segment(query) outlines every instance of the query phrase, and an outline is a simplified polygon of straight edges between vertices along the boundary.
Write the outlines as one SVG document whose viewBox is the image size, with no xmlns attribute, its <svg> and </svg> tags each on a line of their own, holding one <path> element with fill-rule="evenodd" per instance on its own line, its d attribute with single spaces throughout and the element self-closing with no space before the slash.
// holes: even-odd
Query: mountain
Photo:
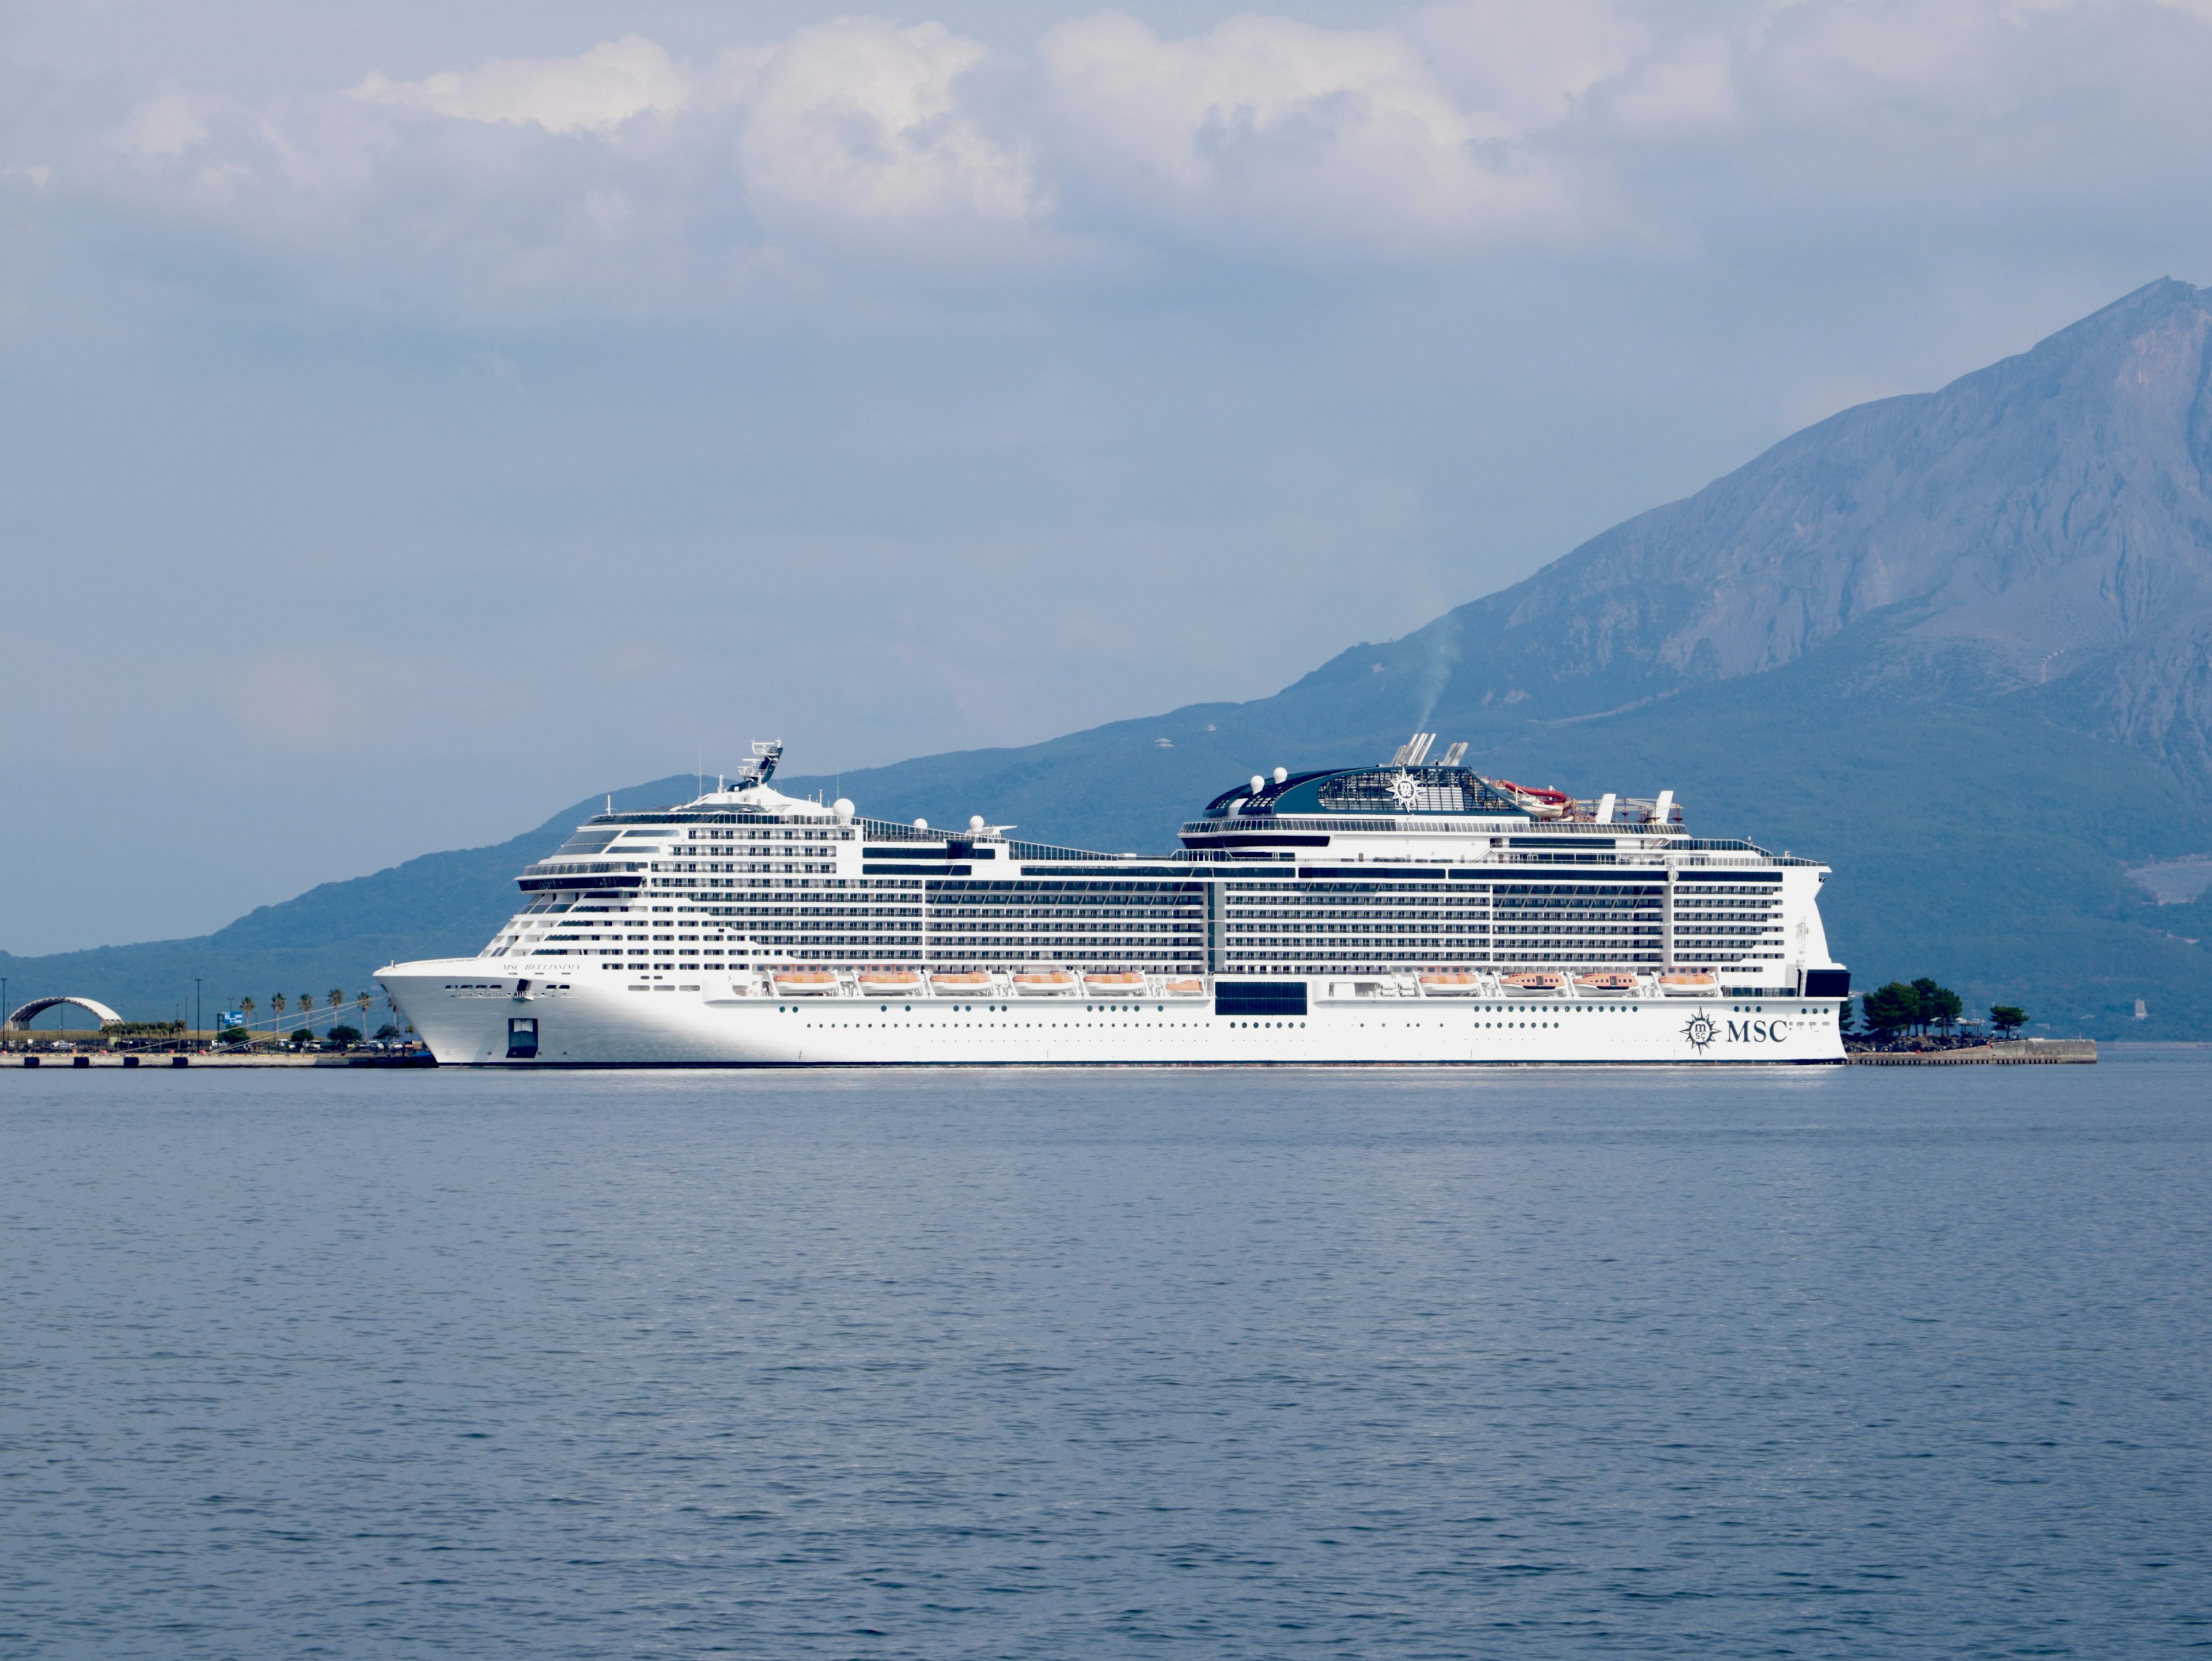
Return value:
<svg viewBox="0 0 2212 1661">
<path fill-rule="evenodd" d="M 837 788 L 882 817 L 1018 820 L 1030 836 L 1112 848 L 1159 847 L 1194 806 L 1248 772 L 1384 756 L 1416 727 L 1468 739 L 1481 770 L 1587 794 L 1674 788 L 1698 827 L 1821 855 L 1838 870 L 1825 901 L 1833 943 L 1860 983 L 1932 972 L 1978 1002 L 2022 1001 L 2056 1028 L 2141 1037 L 2212 1037 L 2212 901 L 2160 907 L 2126 870 L 2212 849 L 2212 295 L 2162 280 L 2008 359 L 1932 392 L 1866 404 L 1807 429 L 1697 493 L 1610 529 L 1516 586 L 1461 606 L 1396 642 L 1355 647 L 1273 697 L 1115 723 L 1023 749 L 960 752 L 842 776 Z M 568 818 L 501 849 L 410 865 L 260 913 L 262 951 L 321 949 L 329 941 L 480 944 L 510 904 L 503 886 L 467 912 L 437 882 L 520 863 Z"/>
<path fill-rule="evenodd" d="M 515 910 L 514 875 L 605 804 L 601 794 L 565 809 L 529 831 L 497 845 L 425 855 L 368 876 L 323 884 L 289 901 L 258 909 L 209 936 L 32 957 L 0 953 L 0 974 L 8 977 L 10 1008 L 46 995 L 77 994 L 96 997 L 131 1019 L 193 1019 L 194 977 L 199 977 L 205 1019 L 247 995 L 265 1008 L 273 991 L 294 999 L 304 989 L 321 1003 L 328 989 L 369 990 L 372 970 L 396 959 L 476 952 Z M 618 807 L 647 807 L 694 794 L 696 782 L 688 775 L 612 793 Z"/>
</svg>

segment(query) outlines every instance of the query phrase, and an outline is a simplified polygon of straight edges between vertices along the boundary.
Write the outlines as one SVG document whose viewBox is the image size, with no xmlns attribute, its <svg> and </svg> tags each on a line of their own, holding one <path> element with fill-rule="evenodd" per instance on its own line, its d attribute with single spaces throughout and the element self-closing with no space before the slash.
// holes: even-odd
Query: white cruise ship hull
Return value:
<svg viewBox="0 0 2212 1661">
<path fill-rule="evenodd" d="M 1837 1002 L 1825 1000 L 1578 996 L 1547 999 L 1425 995 L 1413 989 L 1333 996 L 1330 981 L 1306 981 L 1305 1013 L 1223 1013 L 1212 996 L 1041 999 L 758 995 L 757 987 L 733 979 L 646 986 L 583 974 L 550 986 L 525 977 L 491 974 L 485 958 L 393 964 L 378 977 L 441 1063 L 498 1067 L 738 1067 L 989 1065 L 1799 1064 L 1842 1062 Z"/>
</svg>

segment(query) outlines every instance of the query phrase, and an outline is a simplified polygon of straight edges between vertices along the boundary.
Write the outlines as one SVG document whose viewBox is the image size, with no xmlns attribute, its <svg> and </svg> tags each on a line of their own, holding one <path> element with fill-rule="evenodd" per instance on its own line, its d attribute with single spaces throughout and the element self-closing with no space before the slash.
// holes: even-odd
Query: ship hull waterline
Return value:
<svg viewBox="0 0 2212 1661">
<path fill-rule="evenodd" d="M 1304 1014 L 1220 1013 L 1212 998 L 916 998 L 764 996 L 733 983 L 632 990 L 621 984 L 532 987 L 525 977 L 490 984 L 479 959 L 393 964 L 377 977 L 441 1064 L 513 1068 L 902 1067 L 935 1066 L 1817 1065 L 1843 1062 L 1837 1002 L 1829 1000 L 1562 997 L 1547 1000 L 1422 996 L 1331 998 L 1325 982 L 1312 983 Z M 451 983 L 465 974 L 473 984 L 457 993 Z"/>
</svg>

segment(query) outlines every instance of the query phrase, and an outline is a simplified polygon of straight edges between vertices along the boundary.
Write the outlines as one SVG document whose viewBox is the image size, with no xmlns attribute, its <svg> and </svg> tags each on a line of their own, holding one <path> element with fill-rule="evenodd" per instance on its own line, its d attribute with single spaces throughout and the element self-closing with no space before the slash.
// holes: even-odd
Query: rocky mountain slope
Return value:
<svg viewBox="0 0 2212 1661">
<path fill-rule="evenodd" d="M 1617 526 L 1516 587 L 1461 607 L 1387 648 L 1348 652 L 1285 696 L 1334 701 L 1359 688 L 1374 702 L 1392 684 L 1460 713 L 1509 709 L 1538 719 L 1595 713 L 1717 680 L 1758 675 L 1844 644 L 1856 648 L 1856 687 L 1937 674 L 1954 695 L 2070 682 L 2099 727 L 2203 782 L 2212 716 L 2205 666 L 2212 608 L 2212 294 L 2167 280 L 2149 285 L 2033 348 L 1934 392 L 1863 405 L 1806 429 L 1694 495 Z"/>
</svg>

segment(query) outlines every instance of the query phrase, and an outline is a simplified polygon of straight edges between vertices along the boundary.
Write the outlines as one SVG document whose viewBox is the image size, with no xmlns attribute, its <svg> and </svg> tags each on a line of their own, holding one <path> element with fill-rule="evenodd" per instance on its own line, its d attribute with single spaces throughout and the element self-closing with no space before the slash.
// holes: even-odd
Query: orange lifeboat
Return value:
<svg viewBox="0 0 2212 1661">
<path fill-rule="evenodd" d="M 1481 979 L 1477 974 L 1466 971 L 1448 970 L 1420 973 L 1417 977 L 1422 994 L 1431 996 L 1470 996 L 1479 995 L 1481 989 Z"/>
<path fill-rule="evenodd" d="M 1079 991 L 1079 983 L 1076 976 L 1071 972 L 1060 970 L 1018 971 L 1012 977 L 1016 995 L 1024 996 L 1067 995 Z"/>
<path fill-rule="evenodd" d="M 1171 997 L 1200 997 L 1205 995 L 1205 987 L 1202 980 L 1194 977 L 1166 979 L 1163 983 L 1165 995 Z"/>
<path fill-rule="evenodd" d="M 1499 987 L 1508 996 L 1549 996 L 1561 995 L 1566 991 L 1568 982 L 1566 975 L 1552 971 L 1525 971 L 1499 977 Z"/>
<path fill-rule="evenodd" d="M 1720 986 L 1718 975 L 1708 970 L 1679 970 L 1662 972 L 1656 978 L 1662 995 L 1669 996 L 1688 996 L 1718 995 Z"/>
<path fill-rule="evenodd" d="M 862 995 L 867 996 L 912 997 L 921 995 L 926 984 L 920 971 L 904 970 L 863 970 L 857 975 L 858 986 Z"/>
<path fill-rule="evenodd" d="M 993 984 L 991 975 L 981 971 L 952 971 L 931 974 L 929 977 L 931 986 L 938 995 L 963 996 L 986 995 L 991 991 Z"/>
<path fill-rule="evenodd" d="M 1140 997 L 1146 989 L 1145 977 L 1140 974 L 1130 972 L 1085 974 L 1082 978 L 1085 995 L 1093 997 Z"/>
<path fill-rule="evenodd" d="M 1574 983 L 1577 990 L 1584 995 L 1614 996 L 1634 993 L 1638 984 L 1635 976 L 1616 972 L 1601 972 L 1576 976 Z"/>
<path fill-rule="evenodd" d="M 780 996 L 832 995 L 837 991 L 837 979 L 834 973 L 827 970 L 801 970 L 774 972 L 769 978 L 775 994 Z"/>
</svg>

